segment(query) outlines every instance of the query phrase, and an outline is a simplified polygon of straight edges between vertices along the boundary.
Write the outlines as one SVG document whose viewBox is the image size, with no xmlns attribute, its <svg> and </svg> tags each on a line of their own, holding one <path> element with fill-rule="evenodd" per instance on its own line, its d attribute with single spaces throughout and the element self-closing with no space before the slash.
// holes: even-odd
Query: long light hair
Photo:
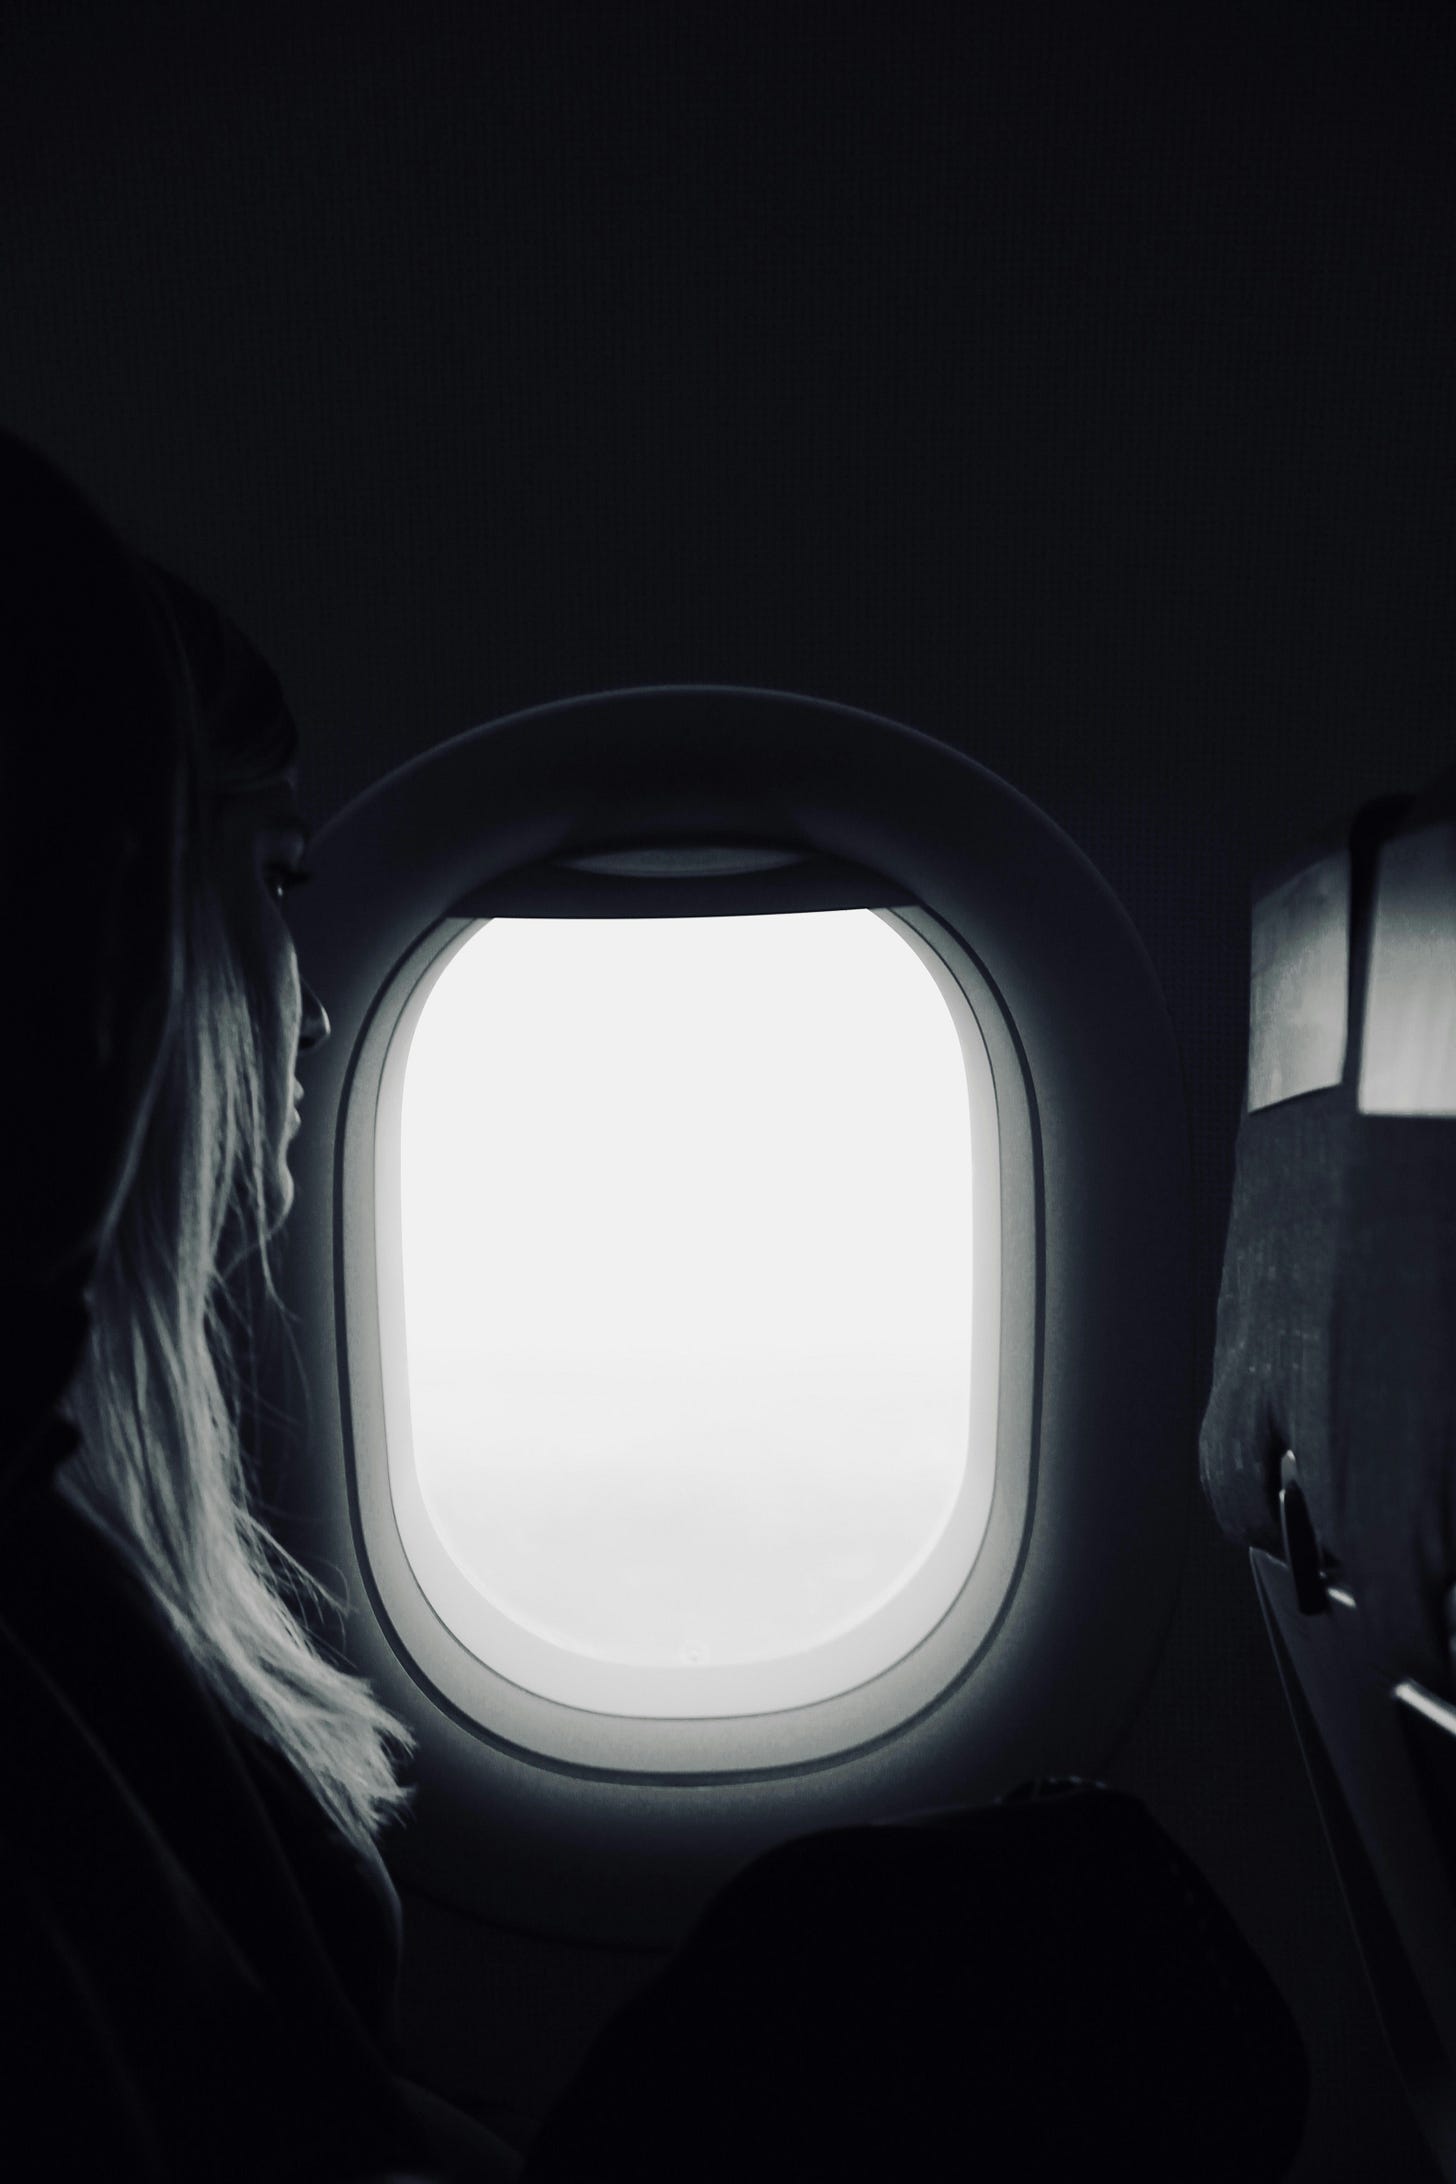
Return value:
<svg viewBox="0 0 1456 2184">
<path fill-rule="evenodd" d="M 277 1157 L 267 1138 L 259 1019 L 227 931 L 212 872 L 206 812 L 199 810 L 183 858 L 181 1004 L 137 1172 L 92 1288 L 90 1341 L 66 1402 L 83 1442 L 58 1475 L 61 1491 L 117 1545 L 163 1613 L 182 1649 L 227 1712 L 285 1755 L 350 1839 L 368 1845 L 409 1798 L 394 1769 L 413 1741 L 362 1680 L 328 1661 L 304 1629 L 291 1603 L 329 1603 L 329 1594 L 274 1540 L 252 1507 L 240 1429 L 242 1357 L 252 1334 L 238 1307 L 238 1275 L 246 1263 L 256 1304 L 281 1312 L 268 1259 L 268 1165 Z"/>
</svg>

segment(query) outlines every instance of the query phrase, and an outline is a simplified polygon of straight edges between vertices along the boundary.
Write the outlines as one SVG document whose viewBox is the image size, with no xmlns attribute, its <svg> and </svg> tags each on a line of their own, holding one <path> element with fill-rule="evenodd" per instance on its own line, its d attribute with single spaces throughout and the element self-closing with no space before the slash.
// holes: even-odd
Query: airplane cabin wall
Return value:
<svg viewBox="0 0 1456 2184">
<path fill-rule="evenodd" d="M 1040 803 L 1092 857 L 1125 903 L 1157 967 L 1186 1066 L 1195 1177 L 1199 1396 L 1205 1387 L 1244 1062 L 1249 878 L 1261 863 L 1380 792 L 1418 786 L 1456 757 L 1453 559 L 1452 15 L 1436 6 L 1346 8 L 1287 25 L 1278 10 L 671 7 L 315 10 L 266 4 L 161 17 L 64 1 L 11 15 L 0 91 L 0 418 L 60 458 L 141 546 L 220 599 L 273 659 L 305 730 L 304 800 L 319 819 L 411 753 L 477 722 L 573 693 L 652 682 L 732 682 L 811 693 L 880 712 L 954 743 Z M 1298 2011 L 1316 2070 L 1304 2179 L 1425 2173 L 1352 1950 L 1242 1554 L 1220 1542 L 1199 1503 L 1169 1648 L 1109 1778 L 1140 1793 L 1222 1890 Z M 465 1927 L 439 1905 L 411 1903 L 407 2012 L 423 2069 L 523 2129 L 651 1960 Z"/>
</svg>

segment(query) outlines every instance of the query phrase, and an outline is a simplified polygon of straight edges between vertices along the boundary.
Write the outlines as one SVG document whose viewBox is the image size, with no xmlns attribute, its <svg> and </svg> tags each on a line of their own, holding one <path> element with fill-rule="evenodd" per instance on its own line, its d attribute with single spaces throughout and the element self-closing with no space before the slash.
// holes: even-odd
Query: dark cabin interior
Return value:
<svg viewBox="0 0 1456 2184">
<path fill-rule="evenodd" d="M 1456 19 L 1444 6 L 1224 7 L 614 5 L 114 8 L 57 1 L 9 10 L 0 39 L 0 419 L 60 461 L 134 542 L 224 604 L 275 665 L 305 732 L 304 800 L 317 822 L 404 759 L 469 726 L 577 693 L 682 681 L 807 693 L 871 710 L 945 740 L 1007 779 L 1063 826 L 1118 892 L 1156 964 L 1186 1070 L 1194 1174 L 1197 1403 L 1206 1390 L 1245 1059 L 1250 879 L 1381 792 L 1418 789 L 1456 756 L 1456 129 Z M 1197 1498 L 1167 1650 L 1107 1779 L 1139 1794 L 1219 1889 L 1292 2004 L 1309 2046 L 1314 2085 L 1300 2184 L 1431 2176 L 1363 1980 L 1243 1555 L 1224 1543 Z M 600 2024 L 652 1969 L 651 1956 L 466 1923 L 407 1896 L 407 2027 L 420 2074 L 524 2145 Z"/>
</svg>

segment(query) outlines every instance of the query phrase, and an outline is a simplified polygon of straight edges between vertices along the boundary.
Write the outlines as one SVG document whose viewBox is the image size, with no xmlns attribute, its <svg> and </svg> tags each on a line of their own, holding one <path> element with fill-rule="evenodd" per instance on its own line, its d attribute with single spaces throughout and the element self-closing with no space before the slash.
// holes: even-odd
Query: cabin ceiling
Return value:
<svg viewBox="0 0 1456 2184">
<path fill-rule="evenodd" d="M 0 415 L 66 461 L 136 539 L 219 596 L 275 659 L 310 739 L 308 786 L 321 814 L 424 745 L 504 711 L 595 688 L 687 679 L 788 687 L 885 711 L 965 747 L 1069 820 L 1118 798 L 1152 815 L 1265 808 L 1272 839 L 1313 744 L 1328 757 L 1319 795 L 1332 816 L 1386 779 L 1387 735 L 1441 752 L 1453 715 L 1453 16 L 1446 6 L 1279 7 L 670 5 L 83 7 L 56 1 L 8 10 L 0 86 Z"/>
</svg>

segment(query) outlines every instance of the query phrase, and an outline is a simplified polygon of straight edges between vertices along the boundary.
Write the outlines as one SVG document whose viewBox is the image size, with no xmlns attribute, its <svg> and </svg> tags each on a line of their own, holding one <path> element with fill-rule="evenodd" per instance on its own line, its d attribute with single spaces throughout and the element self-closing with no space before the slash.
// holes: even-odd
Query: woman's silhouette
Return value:
<svg viewBox="0 0 1456 2184">
<path fill-rule="evenodd" d="M 402 1803 L 387 1749 L 405 1740 L 360 1682 L 321 1659 L 285 1599 L 281 1581 L 299 1583 L 250 1508 L 237 1422 L 235 1341 L 242 1332 L 228 1276 L 260 1267 L 267 1295 L 267 1251 L 292 1202 L 287 1150 L 297 1125 L 296 1052 L 328 1034 L 325 1013 L 301 982 L 282 903 L 302 875 L 307 831 L 296 797 L 297 732 L 271 673 L 220 616 L 175 579 L 155 573 L 154 580 L 180 632 L 198 704 L 199 824 L 181 859 L 181 998 L 139 1164 L 93 1287 L 93 1331 L 68 1401 L 83 1441 L 60 1475 L 60 1491 L 117 1545 L 166 1616 L 172 1635 L 226 1711 L 296 1769 L 344 1834 L 369 1858 L 380 1823 Z"/>
<path fill-rule="evenodd" d="M 296 732 L 270 672 L 225 620 L 177 580 L 138 567 L 57 474 L 10 448 L 5 516 L 15 575 L 1 663 L 9 930 L 25 934 L 30 1073 L 6 1139 L 7 1303 L 29 1338 L 8 1389 L 0 1550 L 0 1691 L 14 1786 L 0 1824 L 0 2013 L 14 2026 L 0 2124 L 12 2162 L 22 2139 L 43 2173 L 155 2180 L 510 2176 L 515 2159 L 470 2123 L 397 2080 L 388 2063 L 399 1910 L 373 1838 L 403 1800 L 392 1760 L 408 1741 L 362 1683 L 322 1657 L 290 1606 L 306 1579 L 274 1547 L 251 1509 L 237 1423 L 240 1277 L 260 1268 L 289 1204 L 297 1047 L 327 1035 L 323 1010 L 301 984 L 281 902 L 299 876 L 305 836 L 294 789 Z"/>
</svg>

